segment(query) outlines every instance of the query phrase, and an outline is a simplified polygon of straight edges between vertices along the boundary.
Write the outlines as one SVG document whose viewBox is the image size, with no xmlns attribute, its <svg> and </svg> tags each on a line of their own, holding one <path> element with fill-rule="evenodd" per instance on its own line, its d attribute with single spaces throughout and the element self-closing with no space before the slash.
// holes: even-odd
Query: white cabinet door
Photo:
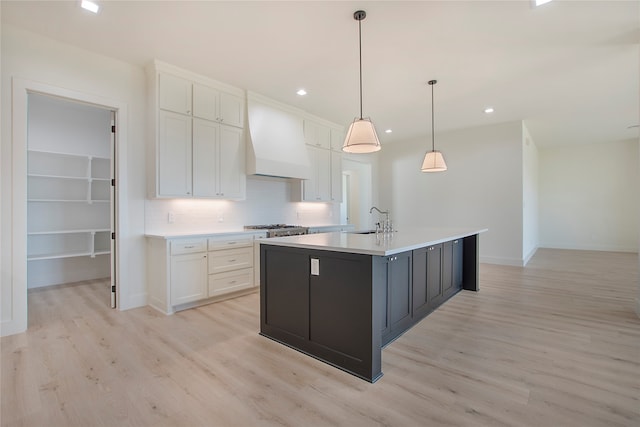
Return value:
<svg viewBox="0 0 640 427">
<path fill-rule="evenodd" d="M 303 201 L 318 201 L 319 197 L 318 190 L 318 153 L 320 149 L 310 146 L 307 148 L 311 171 L 311 175 L 309 179 L 303 181 Z"/>
<path fill-rule="evenodd" d="M 320 149 L 317 156 L 318 164 L 317 171 L 318 169 L 318 192 L 319 200 L 324 201 L 331 201 L 331 152 L 328 150 Z"/>
<path fill-rule="evenodd" d="M 171 286 L 171 305 L 178 305 L 199 300 L 207 297 L 208 287 L 207 260 L 207 254 L 202 252 L 193 254 L 172 256 L 171 261 L 170 288 Z"/>
<path fill-rule="evenodd" d="M 220 95 L 219 91 L 210 87 L 194 83 L 193 86 L 193 116 L 196 117 L 212 121 L 218 121 L 220 117 L 218 110 Z"/>
<path fill-rule="evenodd" d="M 331 151 L 331 202 L 342 202 L 342 156 L 341 152 Z"/>
<path fill-rule="evenodd" d="M 189 115 L 192 109 L 192 85 L 190 81 L 182 78 L 167 74 L 159 74 L 159 106 L 161 109 Z"/>
<path fill-rule="evenodd" d="M 223 198 L 241 199 L 245 197 L 246 180 L 245 167 L 245 147 L 242 129 L 221 125 L 220 127 L 219 150 L 219 163 L 218 167 L 219 173 L 219 196 Z"/>
<path fill-rule="evenodd" d="M 306 144 L 318 147 L 323 148 L 329 149 L 331 144 L 330 141 L 330 129 L 328 126 L 322 125 L 318 123 L 311 120 L 305 119 L 304 122 L 304 136 Z"/>
<path fill-rule="evenodd" d="M 303 200 L 308 201 L 330 201 L 331 183 L 330 165 L 331 159 L 331 151 L 324 149 L 311 146 L 307 147 L 310 161 L 311 171 L 311 178 L 303 182 Z"/>
<path fill-rule="evenodd" d="M 238 96 L 237 96 L 223 92 L 221 92 L 219 98 L 219 108 L 218 115 L 220 122 L 224 124 L 241 128 L 244 126 L 244 115 L 245 111 L 244 103 L 244 99 Z"/>
<path fill-rule="evenodd" d="M 192 190 L 192 163 L 191 118 L 183 115 L 160 110 L 159 115 L 158 162 L 158 192 L 160 196 L 169 196 L 178 197 L 191 196 Z"/>
<path fill-rule="evenodd" d="M 345 135 L 343 131 L 339 129 L 331 129 L 331 150 L 336 151 L 342 151 L 342 147 L 344 143 Z"/>
<path fill-rule="evenodd" d="M 218 185 L 218 165 L 219 161 L 218 144 L 220 125 L 214 122 L 198 119 L 193 119 L 193 197 L 217 197 L 219 194 Z"/>
</svg>

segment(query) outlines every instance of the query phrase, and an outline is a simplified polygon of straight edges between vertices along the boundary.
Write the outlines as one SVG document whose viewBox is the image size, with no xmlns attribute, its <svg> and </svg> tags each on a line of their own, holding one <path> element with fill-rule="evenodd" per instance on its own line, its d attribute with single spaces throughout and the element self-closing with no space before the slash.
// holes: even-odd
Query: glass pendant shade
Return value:
<svg viewBox="0 0 640 427">
<path fill-rule="evenodd" d="M 422 164 L 421 171 L 424 172 L 439 172 L 447 170 L 447 166 L 441 152 L 435 150 L 426 153 Z"/>
<path fill-rule="evenodd" d="M 380 150 L 381 146 L 373 124 L 369 118 L 356 118 L 349 127 L 342 149 L 344 152 L 351 153 L 372 153 Z"/>
</svg>

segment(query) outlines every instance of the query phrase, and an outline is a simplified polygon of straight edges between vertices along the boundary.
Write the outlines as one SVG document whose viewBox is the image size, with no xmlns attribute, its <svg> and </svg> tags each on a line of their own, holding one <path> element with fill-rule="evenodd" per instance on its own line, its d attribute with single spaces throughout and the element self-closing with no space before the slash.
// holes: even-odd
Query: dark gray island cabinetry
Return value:
<svg viewBox="0 0 640 427">
<path fill-rule="evenodd" d="M 478 234 L 484 230 L 459 230 L 443 234 L 442 230 L 423 231 L 383 236 L 331 233 L 270 239 L 261 242 L 260 256 L 261 298 L 261 334 L 374 383 L 382 374 L 381 353 L 383 346 L 394 340 L 461 289 L 478 290 Z"/>
</svg>

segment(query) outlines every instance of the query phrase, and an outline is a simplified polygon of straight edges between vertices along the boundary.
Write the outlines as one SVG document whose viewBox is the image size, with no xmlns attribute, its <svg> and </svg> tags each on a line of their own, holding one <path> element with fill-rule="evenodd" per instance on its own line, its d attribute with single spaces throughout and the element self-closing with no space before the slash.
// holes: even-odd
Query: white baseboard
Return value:
<svg viewBox="0 0 640 427">
<path fill-rule="evenodd" d="M 560 249 L 575 250 L 587 250 L 592 251 L 615 252 L 621 252 L 638 253 L 638 247 L 615 246 L 601 245 L 575 245 L 571 244 L 549 243 L 539 243 L 538 248 Z"/>
<path fill-rule="evenodd" d="M 499 265 L 516 266 L 523 267 L 523 261 L 519 259 L 511 258 L 494 257 L 490 257 L 480 256 L 479 259 L 480 263 L 495 264 Z"/>
</svg>

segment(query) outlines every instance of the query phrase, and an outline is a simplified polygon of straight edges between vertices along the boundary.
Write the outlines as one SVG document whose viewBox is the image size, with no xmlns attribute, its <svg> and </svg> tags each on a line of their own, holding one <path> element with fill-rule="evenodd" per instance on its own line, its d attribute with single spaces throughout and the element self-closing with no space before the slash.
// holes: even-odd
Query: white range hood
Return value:
<svg viewBox="0 0 640 427">
<path fill-rule="evenodd" d="M 303 126 L 303 111 L 269 99 L 261 95 L 247 91 L 247 115 L 249 126 L 249 142 L 247 152 L 247 175 L 261 175 L 287 178 L 310 179 L 310 164 L 304 139 Z"/>
</svg>

